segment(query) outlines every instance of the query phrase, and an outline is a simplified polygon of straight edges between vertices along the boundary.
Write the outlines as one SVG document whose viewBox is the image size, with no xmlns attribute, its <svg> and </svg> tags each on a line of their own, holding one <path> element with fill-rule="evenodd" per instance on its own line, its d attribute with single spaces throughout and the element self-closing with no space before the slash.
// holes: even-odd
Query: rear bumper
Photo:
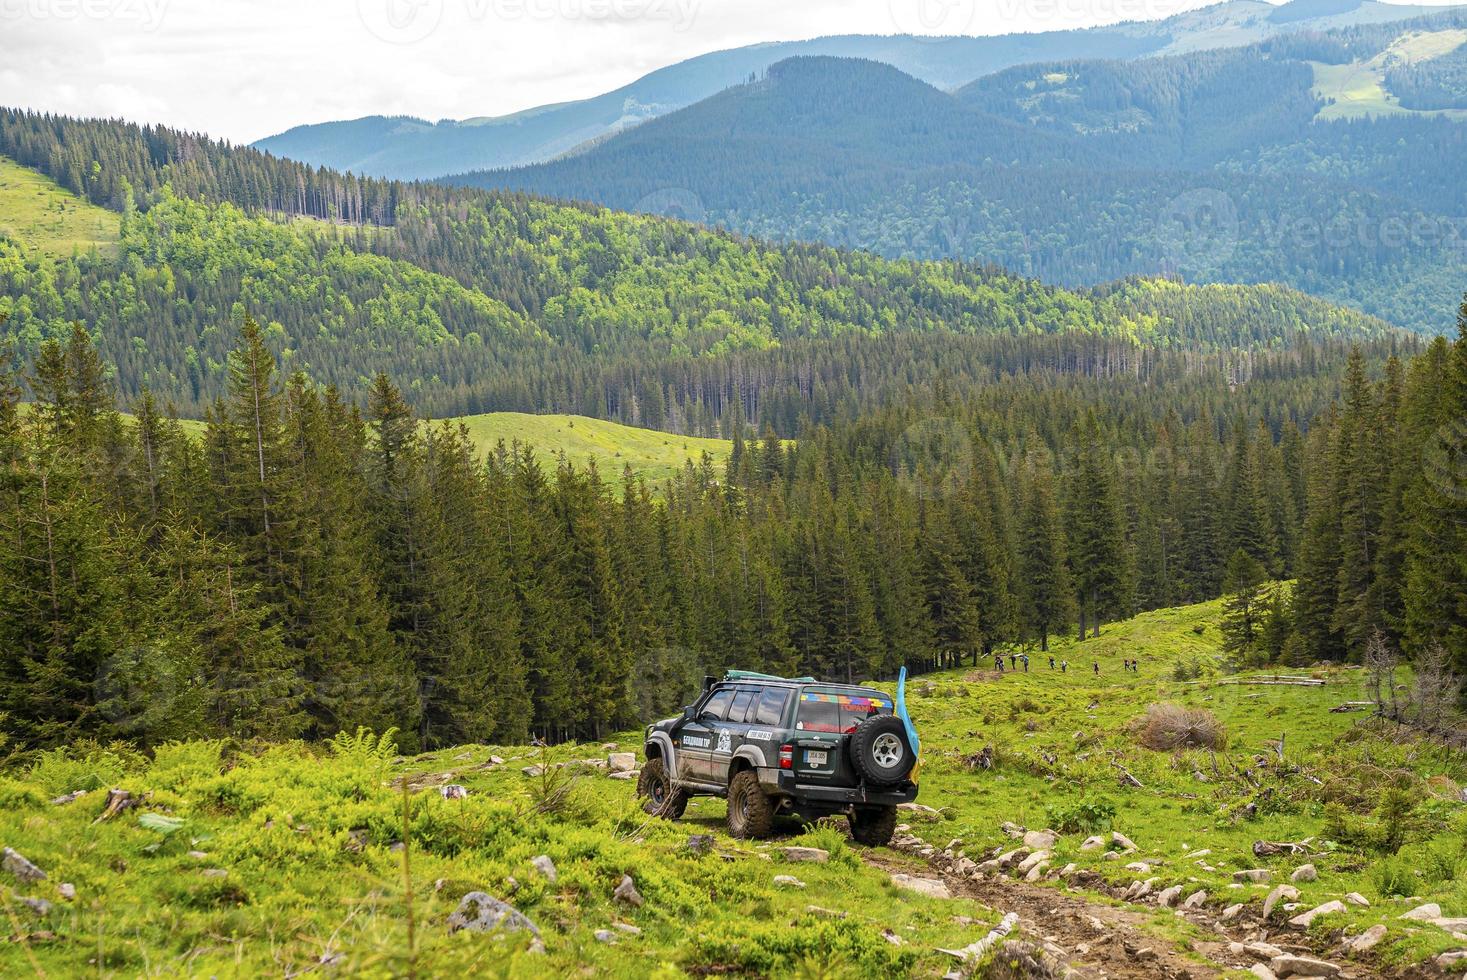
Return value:
<svg viewBox="0 0 1467 980">
<path fill-rule="evenodd" d="M 893 805 L 910 802 L 917 798 L 918 789 L 915 784 L 908 782 L 898 787 L 886 790 L 869 790 L 863 787 L 846 787 L 804 783 L 797 783 L 793 772 L 779 770 L 771 770 L 777 774 L 773 787 L 781 794 L 809 801 L 828 804 Z"/>
</svg>

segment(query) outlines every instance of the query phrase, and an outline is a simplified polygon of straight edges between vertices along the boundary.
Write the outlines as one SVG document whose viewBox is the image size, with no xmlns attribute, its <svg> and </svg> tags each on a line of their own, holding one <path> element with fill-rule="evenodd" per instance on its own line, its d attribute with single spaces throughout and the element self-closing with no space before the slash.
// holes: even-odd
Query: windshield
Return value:
<svg viewBox="0 0 1467 980">
<path fill-rule="evenodd" d="M 868 717 L 878 714 L 891 714 L 893 710 L 892 699 L 879 695 L 850 695 L 813 692 L 805 692 L 800 695 L 799 711 L 796 729 L 800 731 L 827 733 L 849 733 Z"/>
</svg>

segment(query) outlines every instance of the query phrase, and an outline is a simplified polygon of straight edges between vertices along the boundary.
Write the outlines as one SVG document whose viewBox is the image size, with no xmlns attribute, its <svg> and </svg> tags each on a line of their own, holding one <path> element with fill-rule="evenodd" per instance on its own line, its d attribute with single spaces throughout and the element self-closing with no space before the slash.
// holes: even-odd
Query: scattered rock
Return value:
<svg viewBox="0 0 1467 980">
<path fill-rule="evenodd" d="M 58 887 L 58 892 L 62 898 L 69 901 L 75 899 L 76 893 L 75 886 L 71 883 L 61 883 Z"/>
<path fill-rule="evenodd" d="M 34 882 L 46 879 L 46 873 L 18 852 L 6 846 L 0 854 L 0 867 L 23 882 Z"/>
<path fill-rule="evenodd" d="M 1205 890 L 1199 889 L 1186 898 L 1181 906 L 1184 908 L 1191 909 L 1200 908 L 1206 899 L 1208 894 Z"/>
<path fill-rule="evenodd" d="M 897 804 L 898 810 L 911 814 L 923 820 L 934 821 L 941 819 L 941 812 L 927 805 L 914 802 Z"/>
<path fill-rule="evenodd" d="M 951 898 L 952 894 L 945 883 L 938 879 L 925 878 L 900 874 L 893 874 L 891 880 L 897 888 L 916 892 L 934 898 Z"/>
<path fill-rule="evenodd" d="M 1316 918 L 1326 915 L 1340 913 L 1347 911 L 1347 907 L 1341 902 L 1336 900 L 1323 904 L 1290 919 L 1290 924 L 1303 928 L 1308 928 Z"/>
<path fill-rule="evenodd" d="M 1401 915 L 1401 919 L 1421 921 L 1427 921 L 1442 917 L 1441 907 L 1435 903 L 1426 903 Z"/>
<path fill-rule="evenodd" d="M 455 800 L 467 799 L 469 793 L 466 787 L 458 784 L 446 784 L 439 788 L 440 794 L 444 799 Z"/>
<path fill-rule="evenodd" d="M 1113 842 L 1127 851 L 1134 851 L 1138 849 L 1136 844 L 1127 837 L 1119 832 L 1112 832 L 1111 838 Z"/>
<path fill-rule="evenodd" d="M 1005 820 L 1000 827 L 1001 831 L 1007 836 L 1013 839 L 1022 839 L 1027 831 L 1024 827 Z"/>
<path fill-rule="evenodd" d="M 613 893 L 613 900 L 636 907 L 642 907 L 645 900 L 637 890 L 630 875 L 624 875 Z"/>
<path fill-rule="evenodd" d="M 87 794 L 88 790 L 82 789 L 51 799 L 50 804 L 54 806 L 59 806 L 69 804 Z"/>
<path fill-rule="evenodd" d="M 1189 860 L 1201 859 L 1211 855 L 1212 853 L 1211 849 L 1203 849 L 1189 853 L 1184 856 L 1184 859 Z"/>
<path fill-rule="evenodd" d="M 1344 896 L 1345 903 L 1356 905 L 1362 907 L 1370 907 L 1370 901 L 1358 892 L 1351 892 Z"/>
<path fill-rule="evenodd" d="M 529 918 L 509 904 L 480 891 L 473 891 L 464 895 L 455 912 L 449 916 L 447 922 L 450 933 L 462 930 L 483 933 L 503 930 L 509 932 L 528 931 L 538 940 L 540 936 L 540 930 Z"/>
<path fill-rule="evenodd" d="M 1432 924 L 1450 932 L 1456 933 L 1467 932 L 1467 918 L 1444 918 L 1431 919 Z"/>
<path fill-rule="evenodd" d="M 491 755 L 488 761 L 490 765 L 502 765 L 505 761 L 502 757 Z"/>
<path fill-rule="evenodd" d="M 714 846 L 714 839 L 712 835 L 704 834 L 689 835 L 686 845 L 688 851 L 696 855 L 703 855 L 712 851 Z"/>
<path fill-rule="evenodd" d="M 1220 915 L 1220 921 L 1225 922 L 1229 922 L 1235 919 L 1242 912 L 1244 905 L 1240 903 L 1227 906 Z"/>
<path fill-rule="evenodd" d="M 1361 953 L 1369 951 L 1381 942 L 1387 934 L 1387 927 L 1381 924 L 1377 924 L 1372 926 L 1359 935 L 1355 937 L 1346 944 L 1348 950 L 1353 953 Z"/>
<path fill-rule="evenodd" d="M 552 884 L 558 882 L 558 870 L 550 857 L 546 855 L 540 855 L 533 858 L 530 863 L 540 875 Z"/>
<path fill-rule="evenodd" d="M 1445 971 L 1450 971 L 1454 972 L 1461 969 L 1463 964 L 1467 959 L 1467 950 L 1457 950 L 1440 953 L 1434 960 L 1437 967 Z"/>
<path fill-rule="evenodd" d="M 186 856 L 194 860 L 204 860 L 208 858 L 208 853 L 200 850 L 190 850 Z"/>
<path fill-rule="evenodd" d="M 15 900 L 38 916 L 45 916 L 50 913 L 52 906 L 50 902 L 44 899 L 24 896 L 14 896 Z"/>
<path fill-rule="evenodd" d="M 1268 869 L 1261 869 L 1257 868 L 1237 871 L 1233 873 L 1233 880 L 1242 882 L 1264 883 L 1270 879 L 1272 872 Z"/>
<path fill-rule="evenodd" d="M 228 870 L 219 868 L 206 868 L 200 872 L 203 877 L 213 879 L 223 879 L 228 877 Z"/>
<path fill-rule="evenodd" d="M 1016 871 L 1019 874 L 1027 874 L 1035 867 L 1049 859 L 1051 855 L 1047 850 L 1039 850 L 1031 854 L 1018 864 Z"/>
<path fill-rule="evenodd" d="M 629 752 L 612 752 L 607 757 L 607 765 L 612 772 L 630 772 L 636 768 L 636 754 Z"/>
<path fill-rule="evenodd" d="M 1051 867 L 1048 861 L 1043 861 L 1031 868 L 1025 876 L 1026 882 L 1035 882 L 1041 879 Z"/>
<path fill-rule="evenodd" d="M 889 928 L 885 928 L 882 933 L 883 937 L 891 944 L 895 946 L 900 946 L 905 945 L 906 940 Z"/>
<path fill-rule="evenodd" d="M 1276 905 L 1281 901 L 1291 901 L 1299 897 L 1299 890 L 1290 885 L 1279 885 L 1271 891 L 1265 901 L 1263 909 L 1263 918 L 1267 920 Z"/>
<path fill-rule="evenodd" d="M 1099 836 L 1090 836 L 1080 846 L 1080 851 L 1085 852 L 1090 852 L 1104 849 L 1107 844 L 1106 840 Z"/>
<path fill-rule="evenodd" d="M 546 770 L 543 766 L 537 764 L 522 768 L 521 771 L 525 776 L 532 777 L 538 777 L 543 776 Z"/>
<path fill-rule="evenodd" d="M 1261 980 L 1277 980 L 1277 975 L 1266 965 L 1262 963 L 1255 963 L 1250 968 L 1250 972 Z"/>
<path fill-rule="evenodd" d="M 1134 871 L 1138 873 L 1145 874 L 1149 873 L 1151 869 L 1149 865 L 1144 862 L 1132 862 L 1125 866 L 1126 870 Z"/>
<path fill-rule="evenodd" d="M 827 863 L 829 859 L 828 851 L 818 848 L 794 846 L 788 846 L 775 849 L 789 862 Z"/>
<path fill-rule="evenodd" d="M 1108 851 L 1102 855 L 1102 861 L 1112 861 L 1119 860 L 1121 856 L 1118 852 L 1112 851 Z"/>
<path fill-rule="evenodd" d="M 615 922 L 612 927 L 619 931 L 632 936 L 640 936 L 642 931 L 634 925 L 622 922 Z"/>
<path fill-rule="evenodd" d="M 1298 883 L 1307 883 L 1316 881 L 1318 877 L 1317 867 L 1312 864 L 1306 864 L 1297 868 L 1291 875 L 1291 881 Z"/>
<path fill-rule="evenodd" d="M 619 780 L 631 780 L 635 779 L 639 776 L 639 772 L 635 770 L 629 771 L 614 771 L 608 773 L 609 778 Z"/>
<path fill-rule="evenodd" d="M 1178 899 L 1182 890 L 1182 886 L 1178 885 L 1174 885 L 1164 890 L 1157 895 L 1157 902 L 1160 907 L 1165 908 L 1170 908 Z"/>
<path fill-rule="evenodd" d="M 798 888 L 805 888 L 806 886 L 804 882 L 794 876 L 781 874 L 773 877 L 773 884 L 780 886 Z"/>
<path fill-rule="evenodd" d="M 805 908 L 807 913 L 830 918 L 845 919 L 848 915 L 843 911 L 839 911 L 815 905 L 809 905 Z"/>
<path fill-rule="evenodd" d="M 616 934 L 609 930 L 603 929 L 595 931 L 593 935 L 596 941 L 610 945 L 615 944 L 616 940 Z"/>
<path fill-rule="evenodd" d="M 1340 967 L 1332 963 L 1314 958 L 1295 954 L 1284 954 L 1273 959 L 1268 966 L 1280 979 L 1292 976 L 1313 977 L 1332 977 L 1340 974 Z"/>
<path fill-rule="evenodd" d="M 1285 954 L 1285 950 L 1273 944 L 1259 941 L 1242 944 L 1242 952 L 1261 960 L 1269 960 Z"/>
<path fill-rule="evenodd" d="M 1023 834 L 1022 838 L 1024 845 L 1036 850 L 1048 850 L 1053 848 L 1059 840 L 1059 834 L 1053 830 L 1045 829 L 1041 830 L 1029 831 Z"/>
</svg>

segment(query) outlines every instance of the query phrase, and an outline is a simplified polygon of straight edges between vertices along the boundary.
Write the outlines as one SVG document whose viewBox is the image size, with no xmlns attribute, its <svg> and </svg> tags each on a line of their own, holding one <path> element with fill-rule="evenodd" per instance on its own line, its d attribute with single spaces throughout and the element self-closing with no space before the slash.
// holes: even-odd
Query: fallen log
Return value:
<svg viewBox="0 0 1467 980">
<path fill-rule="evenodd" d="M 1330 713 L 1344 713 L 1356 711 L 1372 710 L 1377 707 L 1376 702 L 1372 701 L 1347 701 L 1334 708 L 1330 709 Z"/>
</svg>

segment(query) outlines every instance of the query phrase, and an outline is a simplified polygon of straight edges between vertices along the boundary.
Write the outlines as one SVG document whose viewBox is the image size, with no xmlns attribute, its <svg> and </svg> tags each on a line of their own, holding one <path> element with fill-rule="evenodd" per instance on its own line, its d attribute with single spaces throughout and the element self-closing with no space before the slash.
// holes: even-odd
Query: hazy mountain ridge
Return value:
<svg viewBox="0 0 1467 980">
<path fill-rule="evenodd" d="M 527 164 L 551 159 L 583 143 L 692 104 L 738 84 L 787 58 L 805 55 L 856 57 L 882 62 L 940 88 L 955 88 L 992 72 L 1023 63 L 1063 59 L 1129 58 L 1249 44 L 1283 33 L 1398 20 L 1419 15 L 1436 8 L 1378 3 L 1373 1 L 1273 6 L 1260 0 L 1233 0 L 1157 21 L 1130 22 L 1098 28 L 981 37 L 835 36 L 802 41 L 765 43 L 702 55 L 662 68 L 616 90 L 591 98 L 538 107 L 507 115 L 432 122 L 408 116 L 374 116 L 299 126 L 256 142 L 256 148 L 316 165 L 367 175 L 411 179 Z"/>
</svg>

